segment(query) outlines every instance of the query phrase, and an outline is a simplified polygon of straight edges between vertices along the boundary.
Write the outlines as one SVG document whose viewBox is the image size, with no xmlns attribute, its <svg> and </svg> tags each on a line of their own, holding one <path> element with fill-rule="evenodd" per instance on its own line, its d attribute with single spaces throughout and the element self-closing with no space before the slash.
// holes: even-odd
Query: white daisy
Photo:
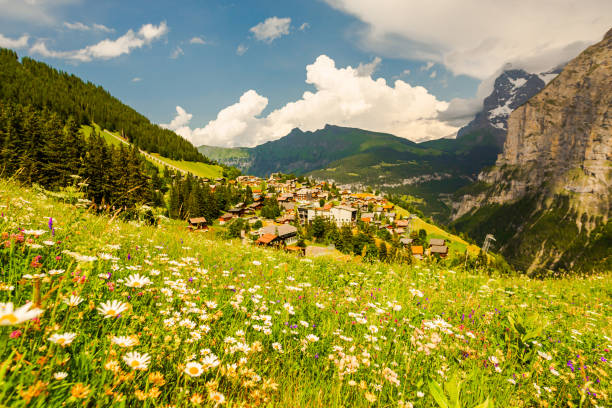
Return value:
<svg viewBox="0 0 612 408">
<path fill-rule="evenodd" d="M 134 336 L 113 336 L 111 340 L 113 344 L 115 344 L 119 346 L 119 347 L 128 348 L 138 344 L 138 339 Z"/>
<path fill-rule="evenodd" d="M 43 310 L 38 308 L 32 308 L 33 304 L 31 303 L 27 303 L 19 308 L 15 310 L 12 301 L 7 303 L 0 303 L 0 326 L 15 325 L 32 319 L 38 316 L 43 313 Z"/>
<path fill-rule="evenodd" d="M 215 403 L 215 407 L 216 406 L 223 404 L 225 402 L 225 398 L 224 395 L 216 391 L 210 391 L 209 394 L 209 399 Z"/>
<path fill-rule="evenodd" d="M 32 235 L 39 236 L 46 233 L 48 231 L 44 230 L 25 230 L 22 232 L 26 235 Z"/>
<path fill-rule="evenodd" d="M 63 347 L 64 347 L 72 343 L 75 338 L 76 338 L 77 334 L 75 333 L 65 333 L 61 334 L 56 333 L 52 335 L 51 335 L 48 340 Z"/>
<path fill-rule="evenodd" d="M 151 280 L 148 278 L 137 273 L 132 275 L 131 275 L 126 279 L 124 284 L 129 287 L 138 288 L 140 288 L 151 284 Z"/>
<path fill-rule="evenodd" d="M 101 304 L 97 309 L 101 315 L 102 314 L 106 318 L 116 317 L 129 308 L 129 305 L 117 300 L 112 300 L 114 301 L 109 301 Z"/>
<path fill-rule="evenodd" d="M 198 377 L 205 372 L 204 371 L 202 364 L 201 364 L 197 362 L 193 361 L 188 363 L 187 362 L 184 372 L 188 375 L 192 377 Z"/>
<path fill-rule="evenodd" d="M 83 298 L 80 297 L 75 295 L 71 295 L 70 298 L 64 299 L 64 303 L 72 307 L 76 306 L 82 302 L 83 302 Z"/>
<path fill-rule="evenodd" d="M 135 370 L 146 370 L 150 363 L 150 358 L 149 354 L 145 353 L 141 354 L 137 352 L 128 352 L 123 358 L 124 362 L 131 368 Z"/>
<path fill-rule="evenodd" d="M 202 365 L 204 369 L 208 370 L 211 368 L 217 367 L 220 363 L 219 359 L 213 354 L 211 353 L 207 355 L 202 359 Z"/>
</svg>

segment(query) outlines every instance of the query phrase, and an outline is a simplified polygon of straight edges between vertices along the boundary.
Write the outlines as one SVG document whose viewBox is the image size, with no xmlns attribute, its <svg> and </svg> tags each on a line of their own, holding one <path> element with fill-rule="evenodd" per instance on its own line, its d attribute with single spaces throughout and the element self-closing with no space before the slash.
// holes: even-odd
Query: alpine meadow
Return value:
<svg viewBox="0 0 612 408">
<path fill-rule="evenodd" d="M 224 1 L 185 2 L 176 8 L 158 0 L 125 2 L 0 0 L 0 408 L 55 407 L 311 407 L 448 408 L 543 407 L 602 408 L 612 406 L 612 29 L 612 2 L 601 0 L 490 3 L 443 0 L 430 4 L 408 0 Z"/>
</svg>

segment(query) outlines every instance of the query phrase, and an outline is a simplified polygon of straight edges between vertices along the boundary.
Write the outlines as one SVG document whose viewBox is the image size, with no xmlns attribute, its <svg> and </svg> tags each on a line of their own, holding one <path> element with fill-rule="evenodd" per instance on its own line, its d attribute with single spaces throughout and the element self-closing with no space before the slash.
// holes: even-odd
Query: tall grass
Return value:
<svg viewBox="0 0 612 408">
<path fill-rule="evenodd" d="M 569 277 L 553 280 L 533 280 L 523 277 L 483 276 L 469 270 L 449 270 L 423 264 L 412 267 L 380 264 L 370 265 L 324 259 L 302 259 L 282 253 L 214 239 L 212 235 L 186 232 L 182 223 L 169 221 L 156 228 L 91 214 L 86 207 L 61 203 L 40 192 L 0 180 L 0 302 L 43 309 L 42 315 L 22 323 L 0 326 L 0 406 L 148 406 L 251 406 L 326 407 L 373 406 L 381 407 L 568 406 L 610 406 L 611 347 L 610 276 Z M 128 307 L 116 317 L 104 317 L 101 305 L 115 299 Z M 49 340 L 66 333 L 77 334 L 62 345 Z M 68 305 L 71 296 L 83 299 L 78 305 Z"/>
</svg>

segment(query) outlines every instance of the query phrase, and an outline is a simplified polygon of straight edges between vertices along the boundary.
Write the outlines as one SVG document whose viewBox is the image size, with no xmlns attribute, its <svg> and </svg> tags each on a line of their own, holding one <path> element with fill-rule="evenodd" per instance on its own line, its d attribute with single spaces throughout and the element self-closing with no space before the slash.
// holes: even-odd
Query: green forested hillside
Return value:
<svg viewBox="0 0 612 408">
<path fill-rule="evenodd" d="M 101 87 L 88 82 L 86 83 L 77 77 L 54 69 L 45 64 L 26 57 L 19 61 L 17 52 L 0 48 L 0 101 L 11 102 L 23 105 L 31 105 L 37 109 L 47 108 L 57 113 L 60 119 L 67 120 L 71 115 L 79 125 L 86 125 L 95 122 L 103 128 L 124 133 L 128 140 L 141 149 L 176 160 L 183 160 L 209 162 L 190 142 L 170 131 L 151 123 L 148 119 L 114 97 Z"/>
<path fill-rule="evenodd" d="M 130 218 L 143 215 L 152 223 L 157 215 L 163 214 L 179 218 L 204 216 L 214 218 L 221 211 L 241 200 L 234 188 L 222 186 L 216 189 L 214 195 L 206 194 L 207 187 L 204 181 L 193 176 L 210 177 L 230 176 L 237 173 L 235 169 L 213 165 L 190 144 L 173 133 L 159 128 L 100 88 L 27 58 L 20 64 L 14 52 L 0 49 L 0 173 L 0 177 L 14 179 L 27 185 L 38 184 L 62 196 L 78 194 L 87 198 L 86 204 L 101 211 L 112 211 L 121 217 Z M 168 143 L 159 143 L 160 149 L 150 149 L 155 153 L 144 153 L 149 142 L 155 144 L 158 136 Z M 118 128 L 126 133 L 127 141 L 118 132 L 110 133 L 104 128 L 122 126 L 122 122 L 127 126 Z M 96 118 L 111 120 L 105 125 L 100 125 Z M 130 137 L 130 129 L 136 130 L 138 137 Z M 191 158 L 189 162 L 180 157 Z M 158 152 L 165 151 L 163 157 Z"/>
<path fill-rule="evenodd" d="M 475 211 L 460 218 L 453 223 L 453 227 L 468 234 L 481 243 L 487 234 L 494 234 L 499 245 L 499 249 L 510 263 L 520 270 L 541 270 L 546 268 L 533 268 L 532 263 L 540 267 L 538 259 L 547 259 L 552 256 L 556 258 L 554 262 L 549 262 L 549 270 L 570 271 L 577 273 L 608 272 L 612 269 L 612 222 L 603 220 L 603 216 L 592 220 L 597 226 L 590 232 L 585 226 L 579 227 L 575 221 L 578 217 L 576 211 L 570 207 L 570 199 L 566 196 L 560 195 L 555 197 L 550 208 L 546 208 L 539 204 L 539 198 L 535 195 L 521 198 L 517 202 L 498 205 L 484 205 Z"/>
<path fill-rule="evenodd" d="M 30 106 L 24 106 L 0 101 L 0 174 L 4 177 L 13 177 L 28 184 L 37 183 L 48 189 L 59 189 L 73 186 L 84 191 L 87 198 L 100 205 L 106 204 L 117 208 L 132 209 L 139 204 L 149 203 L 158 204 L 162 203 L 161 194 L 152 183 L 149 174 L 156 175 L 158 170 L 146 167 L 144 159 L 135 148 L 109 146 L 97 133 L 85 138 L 73 117 L 64 122 L 58 114 L 47 109 L 38 110 Z"/>
<path fill-rule="evenodd" d="M 303 132 L 299 129 L 295 129 L 283 138 L 257 146 L 251 150 L 252 164 L 248 170 L 257 175 L 264 175 L 279 171 L 287 173 L 305 174 L 311 171 L 323 168 L 337 160 L 355 155 L 381 145 L 399 152 L 421 152 L 413 142 L 387 134 L 367 131 L 359 129 L 326 125 L 323 129 L 312 132 Z"/>
</svg>

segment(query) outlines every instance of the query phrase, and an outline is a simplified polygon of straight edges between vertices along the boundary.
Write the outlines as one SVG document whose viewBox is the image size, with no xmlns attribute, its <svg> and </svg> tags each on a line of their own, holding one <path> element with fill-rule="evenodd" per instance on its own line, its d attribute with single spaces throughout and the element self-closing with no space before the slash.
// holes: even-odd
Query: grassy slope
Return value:
<svg viewBox="0 0 612 408">
<path fill-rule="evenodd" d="M 198 162 L 182 161 L 178 161 L 159 156 L 157 153 L 152 155 L 167 163 L 200 177 L 213 179 L 218 177 L 222 177 L 223 173 L 222 167 Z"/>
<path fill-rule="evenodd" d="M 256 405 L 267 400 L 266 406 L 364 406 L 397 407 L 404 400 L 423 407 L 435 406 L 430 381 L 443 383 L 457 374 L 461 380 L 461 406 L 473 407 L 489 398 L 498 406 L 577 406 L 584 391 L 584 376 L 589 376 L 589 392 L 581 406 L 609 406 L 609 340 L 612 335 L 610 275 L 537 281 L 521 277 L 480 276 L 476 271 L 450 271 L 440 268 L 356 264 L 323 259 L 305 262 L 291 255 L 216 240 L 209 234 L 187 233 L 181 223 L 166 220 L 160 228 L 140 226 L 89 214 L 85 209 L 51 200 L 46 194 L 0 181 L 1 208 L 0 233 L 17 234 L 20 229 L 48 231 L 48 217 L 53 217 L 55 237 L 46 232 L 26 245 L 13 241 L 0 249 L 1 283 L 15 288 L 0 290 L 0 300 L 20 306 L 35 296 L 39 286 L 44 313 L 38 323 L 23 323 L 18 326 L 0 326 L 0 362 L 4 361 L 0 385 L 0 401 L 7 406 L 24 406 L 26 397 L 32 397 L 31 406 L 110 406 L 112 398 L 125 401 L 119 406 L 188 406 L 195 393 L 208 399 L 206 384 L 224 394 L 230 407 L 246 401 Z M 185 362 L 211 352 L 220 358 L 221 365 L 193 378 L 184 374 Z M 121 300 L 130 306 L 119 318 L 103 319 L 94 308 L 108 300 Z M 149 368 L 133 372 L 122 359 L 129 350 L 151 355 Z M 138 289 L 126 287 L 124 278 L 137 272 L 151 279 L 152 285 Z M 134 335 L 139 343 L 126 350 L 110 344 L 110 335 Z M 75 342 L 63 348 L 47 340 L 53 333 L 76 332 Z M 23 276 L 52 269 L 66 269 L 63 274 L 45 277 L 38 285 Z M 79 262 L 64 250 L 96 256 L 106 252 L 113 259 Z M 80 305 L 70 308 L 61 301 L 72 293 L 85 299 Z M 78 402 L 70 395 L 76 384 L 83 384 L 88 390 Z M 430 323 L 441 316 L 450 326 L 450 332 Z M 146 403 L 137 401 L 135 391 L 153 392 L 156 386 L 159 394 L 145 394 Z M 152 372 L 162 373 L 164 385 L 153 384 Z M 61 370 L 69 375 L 59 382 L 51 376 Z M 40 254 L 41 268 L 31 267 L 32 259 Z M 236 351 L 236 342 L 247 344 L 248 351 Z M 283 354 L 273 349 L 275 341 L 283 347 Z M 269 335 L 261 330 L 269 318 Z M 522 326 L 517 332 L 509 317 Z M 236 374 L 225 365 L 236 363 Z M 356 371 L 347 374 L 349 360 Z M 377 399 L 373 405 L 364 398 Z M 309 343 L 308 335 L 317 337 Z"/>
<path fill-rule="evenodd" d="M 223 171 L 222 167 L 199 162 L 183 161 L 179 161 L 160 156 L 159 154 L 151 154 L 155 157 L 164 162 L 200 177 L 207 178 L 213 178 L 222 177 Z M 109 135 L 106 131 L 102 131 L 98 125 L 94 125 L 99 133 L 100 133 L 107 143 L 116 146 L 120 145 L 121 143 L 118 139 Z M 92 126 L 82 126 L 83 133 L 88 137 L 92 131 Z M 153 160 L 150 161 L 161 169 L 164 166 L 157 162 Z M 118 138 L 120 133 L 114 132 L 109 132 L 114 134 Z"/>
<path fill-rule="evenodd" d="M 481 249 L 478 246 L 470 244 L 466 241 L 459 237 L 446 231 L 415 216 L 412 226 L 415 230 L 425 229 L 428 235 L 428 239 L 435 238 L 439 238 L 447 240 L 449 248 L 451 254 L 460 255 L 464 254 L 466 248 L 468 248 L 469 253 L 473 255 L 477 255 Z M 408 216 L 410 213 L 406 210 L 396 205 L 395 210 L 397 215 Z"/>
</svg>

